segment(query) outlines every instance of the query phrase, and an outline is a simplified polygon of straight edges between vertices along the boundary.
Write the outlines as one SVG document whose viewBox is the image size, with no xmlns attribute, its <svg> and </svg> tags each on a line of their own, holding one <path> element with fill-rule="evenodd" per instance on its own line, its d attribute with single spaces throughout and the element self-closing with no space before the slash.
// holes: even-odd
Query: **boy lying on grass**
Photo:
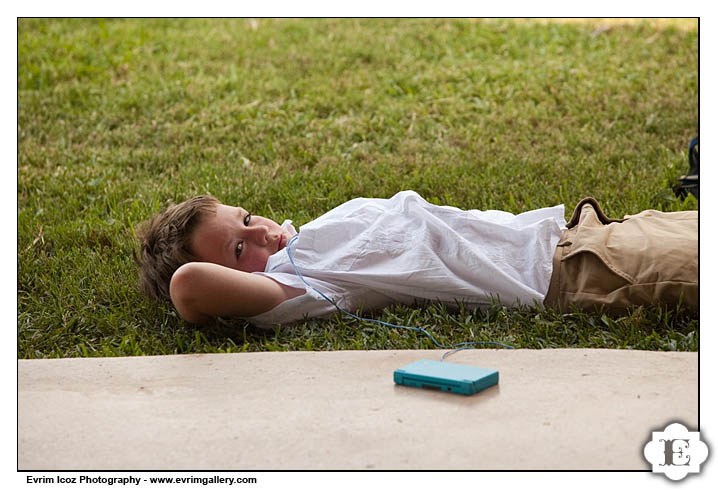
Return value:
<svg viewBox="0 0 718 490">
<path fill-rule="evenodd" d="M 411 304 L 418 300 L 438 300 L 454 307 L 459 301 L 470 307 L 488 306 L 494 298 L 507 305 L 536 304 L 567 310 L 572 304 L 586 311 L 600 306 L 616 312 L 634 305 L 683 304 L 692 309 L 698 308 L 697 211 L 667 213 L 650 210 L 615 221 L 606 217 L 594 199 L 586 197 L 575 209 L 569 223 L 565 222 L 563 205 L 514 214 L 502 211 L 467 210 L 430 204 L 413 191 L 401 191 L 389 199 L 356 198 L 345 203 L 296 230 L 288 219 L 281 225 L 241 208 L 225 205 L 212 196 L 199 196 L 164 210 L 139 227 L 140 251 L 136 259 L 141 269 L 141 289 L 152 298 L 171 301 L 185 321 L 201 324 L 215 317 L 243 317 L 260 328 L 312 317 L 330 316 L 337 310 L 318 290 L 348 311 L 380 309 L 396 302 Z"/>
</svg>

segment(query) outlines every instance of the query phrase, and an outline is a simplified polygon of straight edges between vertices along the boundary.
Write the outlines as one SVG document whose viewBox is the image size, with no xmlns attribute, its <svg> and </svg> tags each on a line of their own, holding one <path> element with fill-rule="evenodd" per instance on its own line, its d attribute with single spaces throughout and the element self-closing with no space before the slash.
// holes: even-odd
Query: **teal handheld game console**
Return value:
<svg viewBox="0 0 718 490">
<path fill-rule="evenodd" d="M 419 360 L 394 371 L 394 383 L 408 386 L 441 390 L 447 392 L 470 395 L 492 386 L 498 384 L 498 371 L 490 369 L 445 362 L 426 360 Z"/>
</svg>

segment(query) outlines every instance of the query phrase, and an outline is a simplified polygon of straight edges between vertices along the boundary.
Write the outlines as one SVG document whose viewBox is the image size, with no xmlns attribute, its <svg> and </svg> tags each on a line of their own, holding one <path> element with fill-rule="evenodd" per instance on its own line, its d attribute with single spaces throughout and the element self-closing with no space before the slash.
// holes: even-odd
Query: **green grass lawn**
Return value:
<svg viewBox="0 0 718 490">
<path fill-rule="evenodd" d="M 240 351 L 429 348 L 433 344 L 419 334 L 344 319 L 312 320 L 273 331 L 260 331 L 240 320 L 224 320 L 199 330 L 183 322 L 170 305 L 154 303 L 140 295 L 132 255 L 134 227 L 167 204 L 206 192 L 280 222 L 289 217 L 299 226 L 353 197 L 386 197 L 411 188 L 431 202 L 464 208 L 503 209 L 514 213 L 565 202 L 568 214 L 583 196 L 595 196 L 615 218 L 649 208 L 669 211 L 699 208 L 695 199 L 678 202 L 670 189 L 687 169 L 687 147 L 698 128 L 698 35 L 696 22 L 609 24 L 607 30 L 596 23 L 546 23 L 504 20 L 164 20 L 20 19 L 18 29 L 18 358 L 107 356 Z M 698 344 L 698 318 L 681 309 L 637 309 L 624 317 L 493 307 L 487 311 L 449 311 L 437 304 L 419 307 L 393 306 L 373 315 L 388 322 L 426 327 L 443 344 L 487 339 L 522 347 L 596 347 L 696 351 Z"/>
</svg>

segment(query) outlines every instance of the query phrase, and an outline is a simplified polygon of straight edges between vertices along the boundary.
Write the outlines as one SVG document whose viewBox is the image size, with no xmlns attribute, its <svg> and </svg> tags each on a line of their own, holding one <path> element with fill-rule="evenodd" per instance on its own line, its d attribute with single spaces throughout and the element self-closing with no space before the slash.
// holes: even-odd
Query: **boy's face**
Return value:
<svg viewBox="0 0 718 490">
<path fill-rule="evenodd" d="M 289 232 L 284 230 L 275 222 L 269 219 L 252 215 L 242 208 L 219 204 L 215 215 L 205 216 L 193 232 L 191 239 L 192 250 L 198 261 L 214 263 L 245 272 L 264 272 L 268 257 L 285 247 L 291 236 Z"/>
</svg>

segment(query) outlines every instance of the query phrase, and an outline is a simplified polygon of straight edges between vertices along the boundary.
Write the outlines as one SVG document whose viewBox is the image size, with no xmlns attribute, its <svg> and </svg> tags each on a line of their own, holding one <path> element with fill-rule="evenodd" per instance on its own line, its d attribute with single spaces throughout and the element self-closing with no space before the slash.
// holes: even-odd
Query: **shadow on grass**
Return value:
<svg viewBox="0 0 718 490">
<path fill-rule="evenodd" d="M 681 306 L 671 307 L 637 307 L 621 313 L 610 312 L 600 309 L 593 312 L 586 312 L 573 309 L 567 312 L 529 307 L 512 308 L 495 303 L 484 310 L 475 310 L 460 304 L 454 309 L 439 303 L 425 303 L 412 305 L 394 305 L 377 312 L 361 312 L 360 316 L 397 325 L 423 328 L 433 336 L 439 344 L 449 347 L 464 342 L 486 342 L 490 344 L 478 344 L 475 348 L 498 348 L 491 342 L 499 342 L 517 348 L 611 348 L 666 351 L 698 351 L 698 314 Z M 221 351 L 360 350 L 389 349 L 428 349 L 439 348 L 421 331 L 394 328 L 338 315 L 325 320 L 313 319 L 268 329 L 260 329 L 238 319 L 219 319 L 212 324 L 196 330 L 205 343 Z"/>
</svg>

